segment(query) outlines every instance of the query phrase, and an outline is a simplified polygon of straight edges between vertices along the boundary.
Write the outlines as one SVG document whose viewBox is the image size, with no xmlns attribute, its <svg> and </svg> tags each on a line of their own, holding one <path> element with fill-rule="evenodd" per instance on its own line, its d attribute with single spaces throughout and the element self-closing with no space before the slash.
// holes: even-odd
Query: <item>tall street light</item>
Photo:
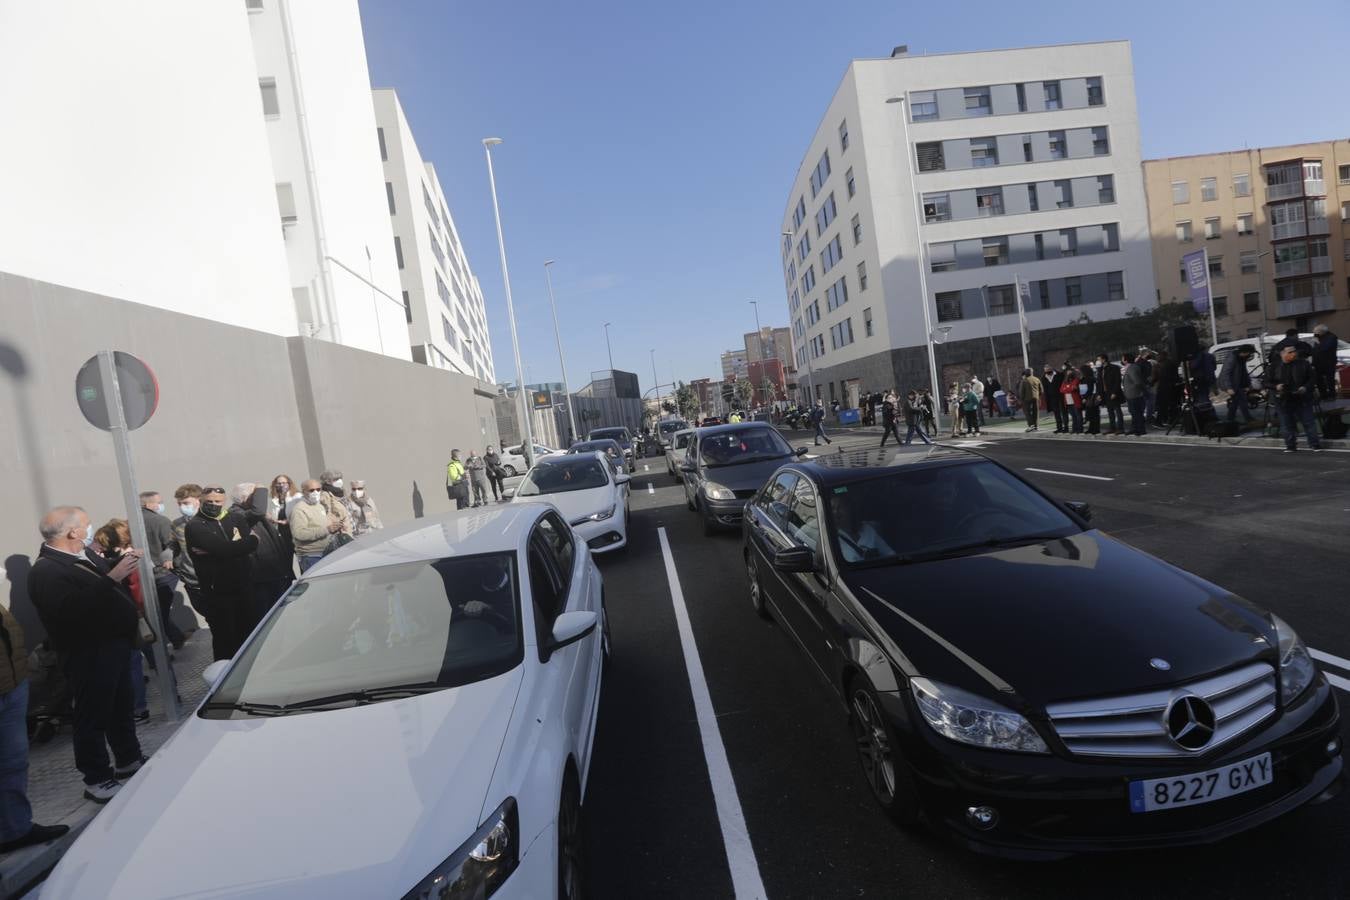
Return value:
<svg viewBox="0 0 1350 900">
<path fill-rule="evenodd" d="M 765 369 L 765 364 L 767 360 L 765 351 L 761 325 L 758 313 L 757 301 L 750 299 L 749 303 L 754 309 L 756 325 L 756 334 L 759 347 L 761 367 L 762 383 L 768 381 Z M 761 383 L 761 389 L 764 387 Z"/>
<path fill-rule="evenodd" d="M 909 111 L 908 92 L 902 96 L 889 98 L 887 104 L 904 104 L 901 114 L 902 134 L 911 194 L 911 202 L 915 226 L 916 252 L 919 274 L 919 285 L 924 322 L 932 392 L 934 400 L 934 417 L 937 430 L 941 432 L 940 406 L 937 401 L 941 397 L 936 364 L 936 356 L 933 344 L 933 326 L 926 277 L 926 266 L 917 180 L 914 163 L 914 151 L 910 140 L 908 124 Z"/>
<path fill-rule="evenodd" d="M 521 406 L 521 417 L 524 424 L 524 438 L 523 449 L 526 459 L 527 466 L 532 466 L 534 460 L 533 449 L 533 431 L 530 410 L 525 398 L 525 382 L 520 351 L 505 249 L 491 153 L 491 147 L 502 143 L 502 139 L 494 137 L 483 139 L 489 177 L 504 286 L 517 379 L 518 396 Z"/>
<path fill-rule="evenodd" d="M 987 296 L 987 283 L 981 286 L 981 293 L 990 345 L 994 372 L 997 375 L 999 371 L 999 363 L 995 348 L 994 338 L 992 332 L 992 326 L 990 309 Z M 1006 373 L 1003 374 L 1006 379 Z"/>
<path fill-rule="evenodd" d="M 611 380 L 613 380 L 613 376 L 614 366 L 612 356 L 612 348 L 610 344 L 609 330 L 611 323 L 606 321 L 603 326 L 605 335 L 608 356 L 611 374 Z"/>
<path fill-rule="evenodd" d="M 656 413 L 654 417 L 654 423 L 660 421 L 662 410 L 660 388 L 654 357 L 655 349 L 653 348 L 650 353 L 654 384 L 654 389 L 656 392 Z"/>
<path fill-rule="evenodd" d="M 554 264 L 554 260 L 545 260 L 544 265 L 547 286 L 555 328 L 555 334 L 561 369 L 563 391 L 567 407 L 570 427 L 573 441 L 579 438 L 568 382 L 556 308 L 553 289 L 551 283 L 550 266 Z"/>
</svg>

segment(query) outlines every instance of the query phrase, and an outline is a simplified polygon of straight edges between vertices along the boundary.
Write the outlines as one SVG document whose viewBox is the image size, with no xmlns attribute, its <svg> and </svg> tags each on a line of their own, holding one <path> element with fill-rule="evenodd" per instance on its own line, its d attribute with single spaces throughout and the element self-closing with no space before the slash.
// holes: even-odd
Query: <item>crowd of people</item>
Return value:
<svg viewBox="0 0 1350 900">
<path fill-rule="evenodd" d="M 490 444 L 481 457 L 476 450 L 470 450 L 468 458 L 462 461 L 459 448 L 452 449 L 451 458 L 447 466 L 446 486 L 448 499 L 456 503 L 456 509 L 476 508 L 490 504 L 487 498 L 490 489 L 494 502 L 505 501 L 504 480 L 509 476 L 499 455 Z"/>
</svg>

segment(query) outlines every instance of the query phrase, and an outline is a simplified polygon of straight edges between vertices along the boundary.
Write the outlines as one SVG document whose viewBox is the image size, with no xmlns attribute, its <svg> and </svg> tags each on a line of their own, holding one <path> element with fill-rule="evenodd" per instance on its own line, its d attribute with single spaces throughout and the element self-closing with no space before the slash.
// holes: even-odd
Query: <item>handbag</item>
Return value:
<svg viewBox="0 0 1350 900">
<path fill-rule="evenodd" d="M 353 541 L 352 536 L 340 531 L 331 535 L 323 554 L 325 556 L 330 554 Z"/>
<path fill-rule="evenodd" d="M 140 646 L 150 646 L 156 642 L 157 637 L 154 631 L 143 614 L 138 615 L 138 637 Z"/>
</svg>

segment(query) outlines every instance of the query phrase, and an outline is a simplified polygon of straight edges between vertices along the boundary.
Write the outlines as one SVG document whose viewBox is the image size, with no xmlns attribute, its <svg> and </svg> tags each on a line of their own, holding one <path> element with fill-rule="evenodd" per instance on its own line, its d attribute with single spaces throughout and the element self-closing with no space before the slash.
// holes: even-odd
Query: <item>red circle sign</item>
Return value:
<svg viewBox="0 0 1350 900">
<path fill-rule="evenodd" d="M 113 366 L 119 391 L 125 424 L 129 430 L 135 430 L 145 424 L 155 412 L 159 398 L 158 384 L 153 372 L 143 361 L 127 353 L 113 351 Z M 112 430 L 107 403 L 109 388 L 104 382 L 99 355 L 94 355 L 81 367 L 76 380 L 76 397 L 80 410 L 89 423 L 103 430 Z"/>
</svg>

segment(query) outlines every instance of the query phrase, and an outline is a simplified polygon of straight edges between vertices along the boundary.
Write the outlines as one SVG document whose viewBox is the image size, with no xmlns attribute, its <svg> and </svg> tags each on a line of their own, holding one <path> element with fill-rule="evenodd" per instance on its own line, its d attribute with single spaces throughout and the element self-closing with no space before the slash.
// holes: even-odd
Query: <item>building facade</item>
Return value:
<svg viewBox="0 0 1350 900">
<path fill-rule="evenodd" d="M 728 350 L 721 354 L 722 381 L 729 381 L 746 377 L 747 373 L 748 357 L 747 350 Z"/>
<path fill-rule="evenodd" d="M 997 354 L 1005 379 L 1022 366 L 1017 291 L 1022 287 L 1032 365 L 1057 346 L 1057 330 L 1086 315 L 1095 321 L 1116 318 L 1156 304 L 1129 43 L 1104 43 L 910 57 L 900 47 L 890 59 L 853 60 L 822 119 L 791 187 L 782 224 L 781 252 L 798 384 L 809 398 L 855 405 L 861 391 L 928 386 L 928 340 L 934 341 L 941 382 L 991 370 Z"/>
<path fill-rule="evenodd" d="M 1214 308 L 1214 327 L 1220 342 L 1296 328 L 1303 333 L 1323 322 L 1339 333 L 1350 333 L 1350 140 L 1341 140 L 1144 161 L 1156 281 L 1161 301 L 1188 300 L 1188 291 L 1181 277 L 1183 255 L 1202 248 L 1207 251 Z"/>
<path fill-rule="evenodd" d="M 495 371 L 481 287 L 469 264 L 434 167 L 423 159 L 395 90 L 381 89 L 373 92 L 378 147 L 383 169 L 388 216 L 392 224 L 395 259 L 401 280 L 401 297 L 414 361 L 467 374 L 488 382 L 495 382 Z"/>
<path fill-rule="evenodd" d="M 786 327 L 777 327 L 763 326 L 759 332 L 747 332 L 743 337 L 747 363 L 757 362 L 763 359 L 781 359 L 785 370 L 790 372 L 793 367 L 793 354 L 790 329 Z"/>
</svg>

